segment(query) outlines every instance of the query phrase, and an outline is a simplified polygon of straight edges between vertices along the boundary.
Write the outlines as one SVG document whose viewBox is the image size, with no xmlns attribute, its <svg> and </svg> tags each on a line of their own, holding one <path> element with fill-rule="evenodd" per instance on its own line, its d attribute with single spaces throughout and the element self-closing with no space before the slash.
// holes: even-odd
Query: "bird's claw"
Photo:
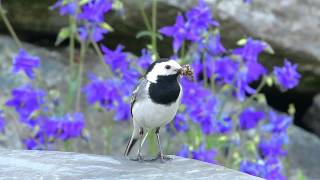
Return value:
<svg viewBox="0 0 320 180">
<path fill-rule="evenodd" d="M 130 160 L 135 161 L 139 161 L 140 162 L 144 161 L 143 155 L 142 157 L 140 154 L 135 158 L 131 158 Z"/>
<path fill-rule="evenodd" d="M 168 161 L 174 159 L 168 155 L 164 155 L 160 153 L 154 158 L 147 161 L 155 161 L 159 159 L 160 159 L 161 163 L 162 162 Z"/>
</svg>

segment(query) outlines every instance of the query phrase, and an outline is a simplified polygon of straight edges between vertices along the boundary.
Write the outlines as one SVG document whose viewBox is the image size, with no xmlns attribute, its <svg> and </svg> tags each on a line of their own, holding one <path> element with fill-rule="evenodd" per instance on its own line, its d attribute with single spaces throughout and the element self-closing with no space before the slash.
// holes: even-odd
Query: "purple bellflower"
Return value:
<svg viewBox="0 0 320 180">
<path fill-rule="evenodd" d="M 33 56 L 27 53 L 24 49 L 20 49 L 18 54 L 13 58 L 13 72 L 17 73 L 18 72 L 21 70 L 31 79 L 35 78 L 34 77 L 34 73 L 33 69 L 36 68 L 38 68 L 40 65 L 40 58 L 36 56 Z"/>
<path fill-rule="evenodd" d="M 297 64 L 293 64 L 289 61 L 286 59 L 285 58 L 285 63 L 283 67 L 274 67 L 273 73 L 274 73 L 276 81 L 280 86 L 281 87 L 286 90 L 287 89 L 291 89 L 298 85 L 299 81 L 299 80 L 301 77 L 301 76 L 297 71 Z"/>
</svg>

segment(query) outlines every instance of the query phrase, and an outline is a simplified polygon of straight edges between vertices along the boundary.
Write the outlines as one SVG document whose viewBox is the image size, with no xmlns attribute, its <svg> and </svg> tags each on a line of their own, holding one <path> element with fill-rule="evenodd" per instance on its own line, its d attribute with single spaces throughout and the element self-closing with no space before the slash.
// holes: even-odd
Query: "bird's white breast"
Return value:
<svg viewBox="0 0 320 180">
<path fill-rule="evenodd" d="M 180 85 L 180 92 L 177 101 L 169 105 L 156 104 L 149 98 L 136 102 L 132 110 L 133 116 L 133 120 L 136 125 L 147 129 L 151 129 L 163 126 L 172 121 L 177 112 L 178 109 L 181 101 L 182 93 L 182 88 Z M 149 84 L 148 86 L 145 88 L 149 88 Z"/>
</svg>

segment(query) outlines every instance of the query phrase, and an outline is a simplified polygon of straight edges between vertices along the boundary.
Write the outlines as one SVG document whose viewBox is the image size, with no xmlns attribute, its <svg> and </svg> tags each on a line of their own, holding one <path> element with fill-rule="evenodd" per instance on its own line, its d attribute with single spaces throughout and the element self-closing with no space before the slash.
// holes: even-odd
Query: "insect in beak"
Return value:
<svg viewBox="0 0 320 180">
<path fill-rule="evenodd" d="M 182 68 L 178 68 L 180 69 L 176 69 L 177 74 L 181 74 L 182 72 Z"/>
</svg>

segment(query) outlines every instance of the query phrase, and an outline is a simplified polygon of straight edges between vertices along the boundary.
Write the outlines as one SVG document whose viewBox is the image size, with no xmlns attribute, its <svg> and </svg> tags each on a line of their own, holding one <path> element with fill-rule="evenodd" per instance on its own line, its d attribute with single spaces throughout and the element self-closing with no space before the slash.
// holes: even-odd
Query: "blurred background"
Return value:
<svg viewBox="0 0 320 180">
<path fill-rule="evenodd" d="M 289 163 L 296 169 L 302 169 L 306 179 L 320 178 L 320 61 L 320 0 L 286 0 L 276 1 L 254 0 L 250 3 L 245 3 L 240 0 L 207 0 L 208 5 L 212 7 L 215 19 L 220 23 L 221 40 L 226 47 L 233 48 L 239 39 L 250 36 L 261 39 L 271 44 L 275 52 L 274 55 L 263 54 L 260 58 L 263 65 L 270 69 L 276 65 L 283 65 L 283 58 L 289 58 L 292 62 L 297 63 L 302 77 L 297 87 L 284 93 L 275 88 L 266 87 L 261 91 L 266 94 L 267 103 L 276 110 L 282 112 L 287 112 L 289 104 L 294 103 L 296 109 L 293 128 L 289 131 L 290 141 L 288 152 Z M 39 55 L 42 60 L 43 78 L 49 87 L 65 90 L 62 84 L 66 83 L 66 77 L 68 73 L 68 42 L 64 41 L 60 46 L 55 46 L 56 38 L 61 28 L 68 25 L 68 18 L 59 15 L 58 11 L 50 11 L 48 7 L 55 4 L 56 0 L 3 0 L 2 3 L 7 12 L 7 16 L 19 37 L 25 44 L 29 52 Z M 127 141 L 131 133 L 131 125 L 127 122 L 121 122 L 111 130 L 107 128 L 112 122 L 112 113 L 101 111 L 92 111 L 92 117 L 87 124 L 88 131 L 93 142 L 89 146 L 82 139 L 69 150 L 87 153 L 120 155 L 124 150 Z M 141 4 L 140 0 L 122 0 L 123 10 L 107 14 L 106 19 L 115 31 L 106 35 L 101 42 L 111 49 L 115 49 L 119 43 L 125 45 L 125 50 L 139 56 L 141 51 L 149 42 L 149 38 L 136 38 L 137 33 L 145 29 L 144 23 L 139 10 Z M 174 24 L 176 15 L 189 9 L 196 4 L 197 0 L 158 0 L 157 9 L 157 28 Z M 2 21 L 0 21 L 0 59 L 10 59 L 15 53 L 14 43 Z M 4 136 L 0 136 L 0 146 L 7 148 L 23 148 L 16 130 L 8 130 Z M 98 73 L 104 70 L 99 63 L 98 56 L 89 48 L 87 58 L 85 71 Z M 171 39 L 164 39 L 158 45 L 158 50 L 160 57 L 170 57 L 172 53 Z M 152 3 L 147 0 L 142 4 L 148 17 L 152 14 Z M 13 80 L 7 79 L 2 76 L 0 80 L 0 87 L 11 86 Z M 112 146 L 106 145 L 105 139 L 112 138 Z M 78 49 L 75 56 L 80 56 Z M 164 137 L 165 144 L 169 139 Z M 65 143 L 60 145 L 65 148 Z M 0 99 L 1 103 L 5 99 Z M 122 132 L 118 136 L 117 132 Z"/>
</svg>

